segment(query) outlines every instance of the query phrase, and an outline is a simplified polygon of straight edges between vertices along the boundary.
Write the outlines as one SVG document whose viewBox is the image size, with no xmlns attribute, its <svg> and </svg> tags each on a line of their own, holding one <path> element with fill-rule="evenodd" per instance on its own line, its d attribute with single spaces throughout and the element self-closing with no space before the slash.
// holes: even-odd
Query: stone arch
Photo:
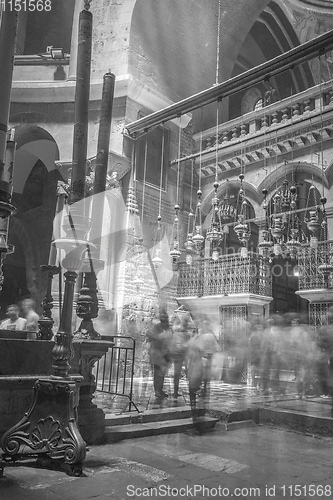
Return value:
<svg viewBox="0 0 333 500">
<path fill-rule="evenodd" d="M 268 194 L 267 198 L 270 199 L 275 190 L 275 186 L 284 180 L 285 176 L 294 172 L 295 179 L 300 181 L 302 180 L 315 183 L 314 184 L 318 188 L 323 185 L 327 188 L 329 187 L 327 178 L 320 168 L 313 164 L 302 162 L 293 162 L 286 165 L 281 165 L 275 170 L 266 176 L 262 183 L 258 187 L 258 192 L 262 201 L 263 198 L 262 189 L 268 189 Z"/>
<path fill-rule="evenodd" d="M 258 101 L 258 100 L 262 99 L 262 94 L 261 90 L 257 87 L 253 87 L 249 89 L 248 89 L 242 99 L 241 107 L 241 111 L 242 115 L 252 111 L 255 109 L 255 105 Z"/>
<path fill-rule="evenodd" d="M 326 179 L 327 177 L 328 187 L 331 188 L 333 184 L 333 163 L 332 161 L 325 171 Z"/>
<path fill-rule="evenodd" d="M 229 216 L 224 220 L 223 218 L 222 222 L 223 226 L 226 226 L 227 231 L 220 246 L 221 248 L 221 253 L 237 252 L 242 246 L 233 228 L 236 224 L 238 219 L 236 215 L 237 213 L 237 207 L 240 208 L 240 201 L 237 196 L 240 186 L 240 181 L 235 179 L 235 180 L 223 183 L 218 190 L 218 197 L 220 201 L 220 208 L 223 209 L 223 205 L 227 204 Z M 248 248 L 252 250 L 256 248 L 258 242 L 259 230 L 258 226 L 254 221 L 257 215 L 258 207 L 258 197 L 256 191 L 251 184 L 242 182 L 245 193 L 245 197 L 247 201 L 247 212 L 246 219 L 250 219 L 251 235 L 248 244 Z M 210 225 L 212 217 L 212 205 L 210 201 L 209 211 L 202 226 L 204 230 L 208 229 Z M 229 197 L 227 201 L 223 198 L 227 193 Z M 210 200 L 214 193 L 210 193 Z"/>
<path fill-rule="evenodd" d="M 52 135 L 44 129 L 36 125 L 26 124 L 15 127 L 15 137 L 16 147 L 15 162 L 13 178 L 13 189 L 14 193 L 22 193 L 27 180 L 36 163 L 40 160 L 45 166 L 48 172 L 52 171 L 56 168 L 55 161 L 59 159 L 59 149 Z"/>
<path fill-rule="evenodd" d="M 227 191 L 232 190 L 236 190 L 240 188 L 240 183 L 239 179 L 234 179 L 230 180 L 228 179 L 225 181 L 220 183 L 217 194 L 220 199 Z M 243 181 L 243 186 L 246 194 L 246 198 L 253 203 L 254 207 L 260 203 L 260 197 L 256 188 L 250 183 Z M 212 189 L 205 197 L 202 201 L 202 210 L 203 214 L 208 214 L 211 208 L 211 202 L 214 195 L 214 190 Z"/>
<path fill-rule="evenodd" d="M 129 74 L 138 79 L 145 73 L 145 82 L 151 90 L 173 101 L 177 101 L 201 91 L 215 83 L 218 2 L 195 0 L 191 2 L 191 22 L 189 22 L 189 2 L 179 2 L 172 0 L 165 2 L 157 2 L 153 0 L 137 0 L 134 7 L 130 30 Z M 220 41 L 220 60 L 224 62 L 220 66 L 219 81 L 224 81 L 231 77 L 235 61 L 249 31 L 264 8 L 270 0 L 259 0 L 255 2 L 245 2 L 241 9 L 228 7 L 223 10 L 223 28 Z"/>
</svg>

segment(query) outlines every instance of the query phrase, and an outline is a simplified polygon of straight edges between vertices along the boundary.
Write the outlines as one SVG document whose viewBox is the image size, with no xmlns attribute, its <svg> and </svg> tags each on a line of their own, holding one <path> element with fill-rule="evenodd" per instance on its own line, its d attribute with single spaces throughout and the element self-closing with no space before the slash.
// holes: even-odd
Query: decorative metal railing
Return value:
<svg viewBox="0 0 333 500">
<path fill-rule="evenodd" d="M 195 260 L 190 265 L 184 262 L 179 263 L 179 274 L 177 294 L 179 297 L 200 296 L 225 295 L 240 293 L 249 293 L 264 296 L 271 296 L 272 287 L 272 283 L 269 263 L 261 256 L 253 252 L 248 252 L 248 256 L 244 257 L 239 254 L 225 255 L 221 257 L 216 261 L 209 259 L 201 259 Z"/>
<path fill-rule="evenodd" d="M 333 94 L 333 84 L 331 80 L 279 101 L 278 101 L 219 125 L 217 135 L 215 126 L 194 137 L 199 151 L 201 143 L 203 158 L 201 165 L 203 175 L 211 175 L 215 172 L 216 164 L 216 149 L 218 149 L 219 161 L 219 167 L 222 171 L 257 162 L 272 155 L 284 154 L 292 150 L 296 150 L 313 143 L 329 140 L 332 132 Z"/>
<path fill-rule="evenodd" d="M 313 248 L 309 245 L 303 245 L 300 250 L 298 258 L 299 278 L 299 290 L 307 290 L 329 288 L 333 288 L 333 241 L 322 241 L 318 243 L 317 248 Z"/>
</svg>

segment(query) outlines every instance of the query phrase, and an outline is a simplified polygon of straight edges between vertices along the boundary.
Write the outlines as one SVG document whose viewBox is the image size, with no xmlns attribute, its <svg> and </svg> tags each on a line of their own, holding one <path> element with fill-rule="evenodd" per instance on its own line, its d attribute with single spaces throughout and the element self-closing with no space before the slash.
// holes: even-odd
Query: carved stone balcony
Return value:
<svg viewBox="0 0 333 500">
<path fill-rule="evenodd" d="M 277 156 L 281 159 L 292 152 L 294 159 L 305 154 L 306 148 L 312 148 L 316 145 L 325 145 L 333 136 L 333 90 L 332 81 L 328 81 L 298 94 L 274 103 L 219 125 L 218 134 L 215 127 L 202 132 L 202 154 L 201 171 L 203 178 L 216 174 L 216 149 L 218 153 L 218 168 L 220 173 L 263 161 L 268 158 Z M 195 137 L 198 152 L 200 148 L 201 134 Z"/>
<path fill-rule="evenodd" d="M 250 294 L 267 297 L 271 295 L 272 287 L 272 283 L 269 263 L 261 256 L 252 252 L 248 252 L 248 256 L 244 257 L 239 254 L 225 255 L 221 257 L 216 261 L 209 259 L 202 259 L 194 260 L 191 266 L 182 261 L 179 265 L 179 271 L 178 288 L 177 293 L 178 297 L 186 297 L 225 296 L 233 294 Z"/>
</svg>

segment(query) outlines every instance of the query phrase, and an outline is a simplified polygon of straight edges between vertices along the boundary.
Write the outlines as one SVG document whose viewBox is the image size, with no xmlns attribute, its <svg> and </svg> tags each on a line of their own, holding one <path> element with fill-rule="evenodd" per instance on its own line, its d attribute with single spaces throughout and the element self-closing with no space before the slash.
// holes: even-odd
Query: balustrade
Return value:
<svg viewBox="0 0 333 500">
<path fill-rule="evenodd" d="M 270 297 L 272 284 L 269 264 L 263 257 L 253 252 L 249 252 L 247 257 L 243 257 L 239 254 L 225 255 L 221 257 L 216 261 L 209 259 L 201 259 L 195 260 L 189 265 L 184 262 L 179 264 L 179 274 L 177 295 L 180 297 L 224 295 L 243 293 L 247 293 Z"/>
<path fill-rule="evenodd" d="M 333 81 L 328 81 L 298 94 L 255 110 L 242 116 L 219 125 L 218 133 L 219 141 L 219 154 L 223 155 L 227 148 L 233 146 L 239 142 L 245 141 L 249 138 L 253 139 L 257 134 L 259 138 L 264 133 L 266 137 L 271 132 L 277 133 L 281 127 L 281 133 L 287 125 L 295 126 L 293 132 L 297 136 L 297 128 L 300 122 L 311 119 L 311 127 L 319 133 L 321 126 L 321 119 L 324 114 L 332 109 L 333 101 Z M 216 148 L 216 128 L 212 128 L 203 132 L 202 137 L 202 150 L 207 152 L 212 151 Z M 198 135 L 195 140 L 200 140 Z"/>
</svg>

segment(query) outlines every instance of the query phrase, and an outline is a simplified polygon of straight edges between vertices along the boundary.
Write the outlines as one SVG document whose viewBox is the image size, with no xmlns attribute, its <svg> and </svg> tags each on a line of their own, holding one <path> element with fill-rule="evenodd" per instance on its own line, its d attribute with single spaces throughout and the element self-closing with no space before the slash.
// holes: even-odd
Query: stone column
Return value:
<svg viewBox="0 0 333 500">
<path fill-rule="evenodd" d="M 11 186 L 15 147 L 12 136 L 8 142 L 7 138 L 10 104 L 10 98 L 12 83 L 13 67 L 15 50 L 17 35 L 18 13 L 8 8 L 3 10 L 1 15 L 0 36 L 0 65 L 1 69 L 0 74 L 0 175 L 0 281 L 2 281 L 2 263 L 3 259 L 8 252 L 7 240 L 8 222 L 8 218 L 16 209 L 10 204 L 11 198 Z"/>
<path fill-rule="evenodd" d="M 85 195 L 86 161 L 87 155 L 88 117 L 89 107 L 90 80 L 91 64 L 92 26 L 92 13 L 85 9 L 80 12 L 79 21 L 78 47 L 77 70 L 75 101 L 74 113 L 75 117 L 73 143 L 73 160 L 71 180 L 70 199 L 70 205 L 83 199 Z"/>
<path fill-rule="evenodd" d="M 1 67 L 0 76 L 0 90 L 1 94 L 0 107 L 0 157 L 1 189 L 8 186 L 3 186 L 3 181 L 9 181 L 8 173 L 4 172 L 4 162 L 7 139 L 7 133 L 9 117 L 10 102 L 10 98 L 12 83 L 13 68 L 17 31 L 18 15 L 15 10 L 5 9 L 2 13 L 1 17 L 0 34 L 0 63 Z"/>
<path fill-rule="evenodd" d="M 76 67 L 77 63 L 78 43 L 79 20 L 79 16 L 84 7 L 84 0 L 75 0 L 74 14 L 73 18 L 72 31 L 70 53 L 70 58 L 68 76 L 67 81 L 76 81 Z"/>
<path fill-rule="evenodd" d="M 94 330 L 92 319 L 98 317 L 98 304 L 96 279 L 98 271 L 104 268 L 104 263 L 99 259 L 100 253 L 100 245 L 104 207 L 110 136 L 115 80 L 115 76 L 110 73 L 106 73 L 103 79 L 103 86 L 100 122 L 98 140 L 95 171 L 94 188 L 92 200 L 92 213 L 91 218 L 93 222 L 90 235 L 90 241 L 95 242 L 97 249 L 95 252 L 88 252 L 88 256 L 85 260 L 84 265 L 84 282 L 79 295 L 77 303 L 77 315 L 83 319 L 75 335 L 90 338 L 99 338 L 100 334 Z"/>
</svg>

